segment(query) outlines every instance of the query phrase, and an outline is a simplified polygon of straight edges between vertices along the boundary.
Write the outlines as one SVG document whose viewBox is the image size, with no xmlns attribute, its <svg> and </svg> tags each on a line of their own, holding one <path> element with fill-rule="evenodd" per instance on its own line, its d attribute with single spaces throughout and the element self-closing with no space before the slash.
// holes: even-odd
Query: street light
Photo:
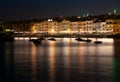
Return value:
<svg viewBox="0 0 120 82">
<path fill-rule="evenodd" d="M 51 32 L 53 35 L 55 32 L 55 31 L 52 27 Z"/>
<path fill-rule="evenodd" d="M 34 25 L 33 27 L 32 25 L 32 32 L 35 33 L 37 32 Z"/>
<path fill-rule="evenodd" d="M 67 30 L 70 35 L 71 33 L 71 29 L 69 27 L 68 30 Z"/>
</svg>

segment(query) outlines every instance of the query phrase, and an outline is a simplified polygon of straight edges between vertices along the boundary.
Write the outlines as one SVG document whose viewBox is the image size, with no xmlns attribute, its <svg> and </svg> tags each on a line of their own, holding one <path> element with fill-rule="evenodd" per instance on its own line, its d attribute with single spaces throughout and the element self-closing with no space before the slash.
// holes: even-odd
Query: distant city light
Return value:
<svg viewBox="0 0 120 82">
<path fill-rule="evenodd" d="M 114 14 L 117 14 L 117 10 L 115 8 L 114 10 Z"/>
<path fill-rule="evenodd" d="M 85 14 L 82 16 L 85 17 Z"/>
<path fill-rule="evenodd" d="M 110 11 L 108 14 L 111 15 Z"/>
<path fill-rule="evenodd" d="M 87 13 L 87 18 L 89 15 L 89 13 Z"/>
<path fill-rule="evenodd" d="M 10 32 L 11 30 L 10 29 L 6 29 L 6 32 Z"/>
<path fill-rule="evenodd" d="M 48 19 L 48 22 L 52 22 L 54 20 L 52 19 Z"/>
<path fill-rule="evenodd" d="M 77 18 L 81 18 L 79 15 Z"/>
</svg>

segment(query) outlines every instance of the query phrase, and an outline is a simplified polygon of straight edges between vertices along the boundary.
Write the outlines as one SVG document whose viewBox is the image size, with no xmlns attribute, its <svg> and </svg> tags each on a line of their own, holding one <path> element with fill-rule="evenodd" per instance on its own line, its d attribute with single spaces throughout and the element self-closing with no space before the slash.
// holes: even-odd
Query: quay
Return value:
<svg viewBox="0 0 120 82">
<path fill-rule="evenodd" d="M 108 34 L 110 35 L 106 34 L 52 34 L 38 33 L 14 33 L 14 37 L 30 37 L 28 38 L 35 37 L 39 37 L 43 36 L 44 37 L 48 37 L 61 38 L 75 38 L 79 37 L 84 38 L 120 38 L 120 34 L 114 35 L 110 34 L 112 35 Z"/>
</svg>

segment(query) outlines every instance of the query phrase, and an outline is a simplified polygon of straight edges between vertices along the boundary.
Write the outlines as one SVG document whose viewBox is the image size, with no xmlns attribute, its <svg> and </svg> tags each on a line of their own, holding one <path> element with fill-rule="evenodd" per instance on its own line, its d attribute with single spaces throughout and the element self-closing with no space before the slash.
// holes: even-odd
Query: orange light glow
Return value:
<svg viewBox="0 0 120 82">
<path fill-rule="evenodd" d="M 51 32 L 53 35 L 55 32 L 55 31 L 52 27 Z"/>
<path fill-rule="evenodd" d="M 32 32 L 35 33 L 37 32 L 35 28 L 35 26 L 32 27 Z"/>
<path fill-rule="evenodd" d="M 68 33 L 71 33 L 71 29 L 69 27 L 68 29 Z"/>
</svg>

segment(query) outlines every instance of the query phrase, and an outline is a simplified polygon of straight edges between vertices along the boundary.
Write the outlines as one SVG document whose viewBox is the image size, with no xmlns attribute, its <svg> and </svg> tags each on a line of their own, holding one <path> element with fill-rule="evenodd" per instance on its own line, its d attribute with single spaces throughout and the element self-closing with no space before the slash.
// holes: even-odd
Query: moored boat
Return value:
<svg viewBox="0 0 120 82">
<path fill-rule="evenodd" d="M 50 38 L 47 40 L 56 41 L 56 39 L 52 37 L 53 38 Z"/>
<path fill-rule="evenodd" d="M 101 41 L 95 41 L 95 44 L 101 44 L 103 42 Z"/>
<path fill-rule="evenodd" d="M 99 38 L 96 38 L 96 41 L 93 42 L 96 44 L 101 44 L 103 42 L 97 39 Z"/>
<path fill-rule="evenodd" d="M 79 37 L 74 40 L 81 41 L 85 41 L 85 39 L 83 39 Z"/>
<path fill-rule="evenodd" d="M 37 44 L 41 44 L 42 41 L 46 39 L 44 37 L 40 37 L 36 39 L 32 39 L 30 40 L 34 42 L 33 43 Z"/>
<path fill-rule="evenodd" d="M 84 41 L 86 42 L 92 42 L 92 40 L 87 38 L 88 39 Z"/>
</svg>

